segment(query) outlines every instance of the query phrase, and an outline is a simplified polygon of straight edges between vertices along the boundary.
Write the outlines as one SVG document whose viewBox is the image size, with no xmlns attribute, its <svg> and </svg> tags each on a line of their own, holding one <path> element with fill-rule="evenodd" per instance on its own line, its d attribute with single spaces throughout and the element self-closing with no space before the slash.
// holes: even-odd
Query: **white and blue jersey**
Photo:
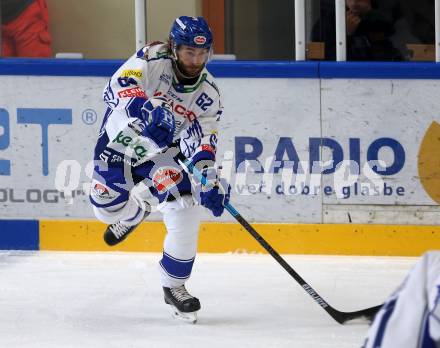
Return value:
<svg viewBox="0 0 440 348">
<path fill-rule="evenodd" d="M 215 160 L 215 156 L 217 140 L 217 125 L 222 112 L 222 108 L 219 91 L 212 76 L 205 68 L 196 82 L 191 86 L 179 84 L 173 70 L 172 59 L 166 44 L 160 43 L 154 43 L 141 49 L 121 66 L 112 77 L 104 91 L 103 99 L 109 108 L 104 121 L 103 126 L 109 138 L 113 139 L 132 117 L 139 118 L 141 108 L 147 98 L 159 96 L 164 97 L 171 105 L 174 111 L 176 128 L 173 141 L 179 141 L 181 150 L 184 155 L 196 162 L 200 159 L 208 159 Z"/>
<path fill-rule="evenodd" d="M 175 146 L 186 158 L 190 158 L 195 163 L 201 160 L 215 161 L 217 142 L 217 128 L 222 112 L 220 94 L 211 74 L 204 68 L 193 85 L 182 85 L 177 79 L 174 72 L 172 59 L 166 44 L 154 43 L 143 48 L 127 60 L 114 74 L 104 90 L 103 99 L 108 107 L 104 117 L 95 151 L 95 178 L 99 184 L 107 185 L 106 197 L 101 197 L 102 189 L 91 195 L 92 204 L 98 207 L 109 207 L 127 200 L 132 186 L 147 178 L 154 184 L 151 191 L 161 202 L 168 198 L 171 188 L 177 188 L 180 194 L 191 193 L 190 181 L 185 172 L 176 173 L 178 167 L 172 157 L 177 152 L 148 151 L 155 156 L 147 160 L 132 162 L 130 184 L 127 180 L 126 160 L 124 154 L 114 152 L 109 146 L 112 142 L 124 143 L 118 137 L 121 131 L 135 120 L 141 118 L 141 108 L 148 98 L 159 96 L 165 98 L 172 107 L 176 126 L 173 139 Z M 157 163 L 161 163 L 166 169 L 157 170 Z M 108 199 L 109 195 L 115 199 Z"/>
<path fill-rule="evenodd" d="M 362 348 L 435 348 L 440 346 L 440 251 L 426 252 L 414 267 L 400 286 L 388 299 L 377 314 L 368 332 L 366 340 Z"/>
</svg>

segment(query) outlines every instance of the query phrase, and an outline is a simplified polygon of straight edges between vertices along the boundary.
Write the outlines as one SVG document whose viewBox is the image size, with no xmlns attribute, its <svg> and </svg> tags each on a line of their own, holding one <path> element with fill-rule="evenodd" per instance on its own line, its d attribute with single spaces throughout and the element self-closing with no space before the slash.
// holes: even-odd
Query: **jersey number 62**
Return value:
<svg viewBox="0 0 440 348">
<path fill-rule="evenodd" d="M 204 111 L 206 111 L 208 107 L 212 105 L 213 103 L 213 99 L 210 98 L 206 93 L 202 93 L 196 101 L 196 104 Z"/>
</svg>

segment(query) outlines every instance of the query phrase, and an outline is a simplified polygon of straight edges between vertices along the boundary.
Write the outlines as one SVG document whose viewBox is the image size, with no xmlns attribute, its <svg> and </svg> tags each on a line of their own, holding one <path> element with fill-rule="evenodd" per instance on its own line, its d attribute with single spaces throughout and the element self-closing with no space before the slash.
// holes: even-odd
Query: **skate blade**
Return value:
<svg viewBox="0 0 440 348">
<path fill-rule="evenodd" d="M 172 313 L 173 318 L 188 323 L 195 324 L 197 321 L 197 312 L 182 312 L 178 310 L 178 309 L 171 305 Z"/>
</svg>

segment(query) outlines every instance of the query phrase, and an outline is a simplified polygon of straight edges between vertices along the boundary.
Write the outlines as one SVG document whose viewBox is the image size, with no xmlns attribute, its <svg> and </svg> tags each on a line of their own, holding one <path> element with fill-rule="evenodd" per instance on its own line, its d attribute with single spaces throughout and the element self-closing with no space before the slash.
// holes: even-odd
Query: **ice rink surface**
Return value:
<svg viewBox="0 0 440 348">
<path fill-rule="evenodd" d="M 226 254 L 198 254 L 192 276 L 187 289 L 201 300 L 202 307 L 195 325 L 180 322 L 172 318 L 169 308 L 163 301 L 158 266 L 159 254 L 137 253 L 0 252 L 0 347 L 73 347 L 77 348 L 94 347 L 174 347 L 248 347 L 333 348 L 360 347 L 368 326 L 364 323 L 338 324 L 316 304 L 283 268 L 270 255 Z M 284 256 L 292 267 L 328 302 L 339 311 L 354 311 L 379 304 L 396 288 L 417 258 L 374 257 Z"/>
</svg>

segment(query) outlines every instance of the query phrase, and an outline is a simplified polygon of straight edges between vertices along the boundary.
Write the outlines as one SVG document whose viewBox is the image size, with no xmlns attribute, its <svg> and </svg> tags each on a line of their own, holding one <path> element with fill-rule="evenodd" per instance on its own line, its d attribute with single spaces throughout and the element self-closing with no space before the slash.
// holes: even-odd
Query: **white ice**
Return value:
<svg viewBox="0 0 440 348">
<path fill-rule="evenodd" d="M 179 322 L 172 318 L 170 310 L 163 300 L 157 263 L 161 255 L 152 253 L 71 253 L 49 252 L 4 252 L 0 253 L 0 347 L 76 347 L 107 347 L 209 347 L 248 347 L 333 348 L 360 347 L 368 326 L 364 323 L 338 324 L 319 306 L 271 256 L 240 254 L 201 254 L 197 256 L 192 277 L 187 286 L 191 293 L 200 298 L 202 305 L 196 325 Z M 379 304 L 398 286 L 417 258 L 375 257 L 288 256 L 286 260 L 325 300 L 338 310 L 353 311 Z"/>
</svg>

